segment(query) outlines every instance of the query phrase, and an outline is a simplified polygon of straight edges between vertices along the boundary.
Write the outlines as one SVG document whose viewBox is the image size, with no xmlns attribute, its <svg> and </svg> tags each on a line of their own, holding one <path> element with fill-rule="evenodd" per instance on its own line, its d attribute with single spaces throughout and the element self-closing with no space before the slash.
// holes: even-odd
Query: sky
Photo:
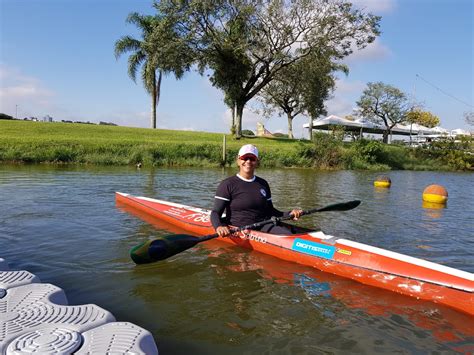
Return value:
<svg viewBox="0 0 474 355">
<path fill-rule="evenodd" d="M 0 0 L 0 112 L 19 118 L 52 116 L 55 121 L 65 120 L 98 122 L 103 121 L 131 127 L 150 127 L 150 114 L 151 100 L 140 81 L 134 83 L 127 75 L 127 54 L 116 60 L 114 53 L 114 43 L 123 35 L 141 36 L 135 26 L 125 22 L 128 13 L 155 14 L 151 0 Z M 331 99 L 326 102 L 328 114 L 343 116 L 350 115 L 368 82 L 380 81 L 397 87 L 440 118 L 442 127 L 449 129 L 474 129 L 464 121 L 463 113 L 474 109 L 473 85 L 474 81 L 473 57 L 474 51 L 474 0 L 353 0 L 355 5 L 382 17 L 380 25 L 381 34 L 374 43 L 343 60 L 349 67 L 349 76 L 341 75 Z M 188 72 L 179 82 L 172 76 L 165 77 L 162 83 L 162 93 L 157 112 L 157 128 L 229 133 L 231 113 L 223 103 L 223 93 L 211 85 L 207 76 L 201 76 L 195 72 Z M 285 117 L 264 118 L 253 110 L 252 100 L 244 112 L 243 128 L 255 131 L 257 122 L 262 122 L 269 131 L 287 133 L 287 121 Z M 299 116 L 294 119 L 293 130 L 296 137 L 305 137 L 308 133 L 301 127 L 308 121 L 307 117 Z"/>
</svg>

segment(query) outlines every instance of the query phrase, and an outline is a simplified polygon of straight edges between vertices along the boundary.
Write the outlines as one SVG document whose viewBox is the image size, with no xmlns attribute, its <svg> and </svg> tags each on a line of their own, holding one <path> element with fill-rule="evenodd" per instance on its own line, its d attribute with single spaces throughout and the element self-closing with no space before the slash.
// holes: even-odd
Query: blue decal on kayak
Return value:
<svg viewBox="0 0 474 355">
<path fill-rule="evenodd" d="M 309 241 L 302 239 L 296 238 L 292 247 L 292 251 L 293 250 L 320 257 L 328 259 L 332 259 L 336 249 L 334 246 L 330 246 L 323 244 Z"/>
</svg>

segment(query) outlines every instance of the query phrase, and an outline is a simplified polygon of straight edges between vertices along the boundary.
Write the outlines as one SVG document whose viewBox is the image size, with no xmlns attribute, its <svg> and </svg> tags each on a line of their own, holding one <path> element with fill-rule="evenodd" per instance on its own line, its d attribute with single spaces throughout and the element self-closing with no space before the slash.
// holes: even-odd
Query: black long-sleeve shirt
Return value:
<svg viewBox="0 0 474 355">
<path fill-rule="evenodd" d="M 214 228 L 224 225 L 231 225 L 239 227 L 268 219 L 274 216 L 278 217 L 290 215 L 289 212 L 284 213 L 273 207 L 270 188 L 266 180 L 256 176 L 250 180 L 245 179 L 237 174 L 222 181 L 217 189 L 214 206 L 211 213 L 211 222 Z M 221 217 L 225 211 L 225 218 Z"/>
</svg>

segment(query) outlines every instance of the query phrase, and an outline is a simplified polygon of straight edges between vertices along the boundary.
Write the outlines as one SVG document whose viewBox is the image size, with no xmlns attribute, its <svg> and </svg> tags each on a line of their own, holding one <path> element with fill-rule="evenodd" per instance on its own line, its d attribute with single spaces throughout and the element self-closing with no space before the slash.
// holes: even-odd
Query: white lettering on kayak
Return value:
<svg viewBox="0 0 474 355">
<path fill-rule="evenodd" d="M 242 232 L 243 236 L 243 238 L 248 240 L 255 241 L 261 243 L 267 243 L 267 239 L 261 236 L 252 234 L 253 233 L 246 232 Z"/>
<path fill-rule="evenodd" d="M 182 219 L 191 220 L 197 222 L 206 223 L 210 222 L 210 215 L 205 213 L 193 212 L 195 213 L 190 213 L 187 210 L 174 207 L 170 207 L 172 208 L 162 211 L 165 213 Z"/>
<path fill-rule="evenodd" d="M 173 207 L 169 208 L 171 209 L 165 210 L 163 212 L 169 215 L 177 216 L 178 217 L 182 217 L 185 212 L 186 212 L 185 210 Z"/>
<path fill-rule="evenodd" d="M 184 216 L 183 217 L 183 218 L 188 219 L 190 219 L 197 222 L 209 222 L 210 220 L 210 216 L 208 215 L 203 214 L 199 213 L 194 213 Z"/>
</svg>

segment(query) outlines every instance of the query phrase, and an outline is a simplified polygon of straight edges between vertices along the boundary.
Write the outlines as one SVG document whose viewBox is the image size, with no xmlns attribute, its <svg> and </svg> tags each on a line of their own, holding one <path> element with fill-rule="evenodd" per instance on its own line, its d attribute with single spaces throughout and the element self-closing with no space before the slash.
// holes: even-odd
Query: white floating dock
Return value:
<svg viewBox="0 0 474 355">
<path fill-rule="evenodd" d="M 69 306 L 66 296 L 63 290 L 51 284 L 43 284 L 37 276 L 27 271 L 10 271 L 5 260 L 0 257 L 0 355 L 21 354 L 123 354 L 158 354 L 158 349 L 150 332 L 134 324 L 127 322 L 115 322 L 114 316 L 109 312 L 96 305 L 91 304 L 75 306 Z"/>
</svg>

